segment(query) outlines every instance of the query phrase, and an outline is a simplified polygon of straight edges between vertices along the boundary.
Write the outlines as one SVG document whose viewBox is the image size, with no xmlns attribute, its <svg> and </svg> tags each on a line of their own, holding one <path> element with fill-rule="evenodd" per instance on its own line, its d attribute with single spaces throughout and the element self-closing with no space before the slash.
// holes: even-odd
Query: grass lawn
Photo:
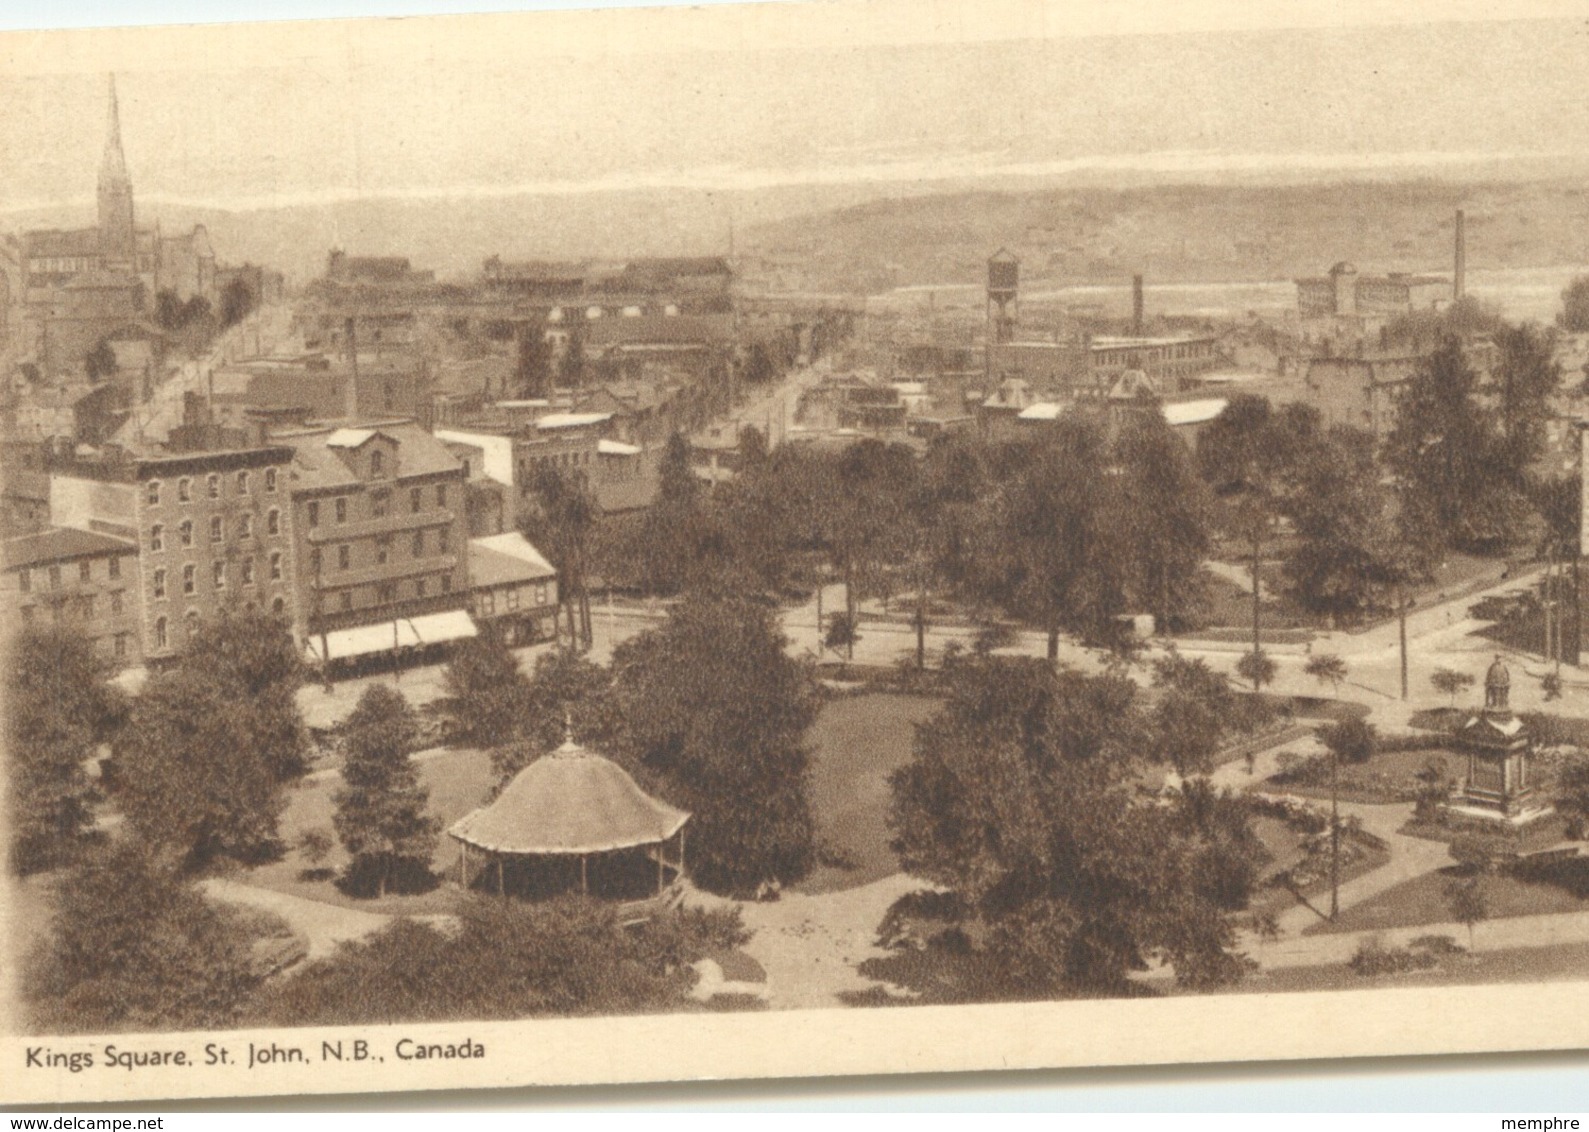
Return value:
<svg viewBox="0 0 1589 1132">
<path fill-rule="evenodd" d="M 360 910 L 400 915 L 451 912 L 456 898 L 456 890 L 444 885 L 424 894 L 390 895 L 383 899 L 361 899 L 342 894 L 331 879 L 306 881 L 299 874 L 312 867 L 296 847 L 301 834 L 319 829 L 336 839 L 332 825 L 333 795 L 341 786 L 340 775 L 332 771 L 303 780 L 291 794 L 280 824 L 280 835 L 290 848 L 282 860 L 241 872 L 233 879 L 280 892 Z M 445 749 L 416 755 L 422 780 L 430 791 L 429 812 L 440 819 L 442 830 L 484 802 L 494 784 L 488 752 L 471 749 Z M 433 860 L 433 870 L 445 877 L 455 870 L 457 845 L 443 833 Z M 340 871 L 348 859 L 338 842 L 320 868 Z"/>
<path fill-rule="evenodd" d="M 1416 877 L 1342 911 L 1335 923 L 1322 922 L 1304 931 L 1305 935 L 1394 928 L 1453 921 L 1453 915 L 1445 891 L 1446 882 L 1463 877 L 1460 866 L 1454 866 Z M 1525 880 L 1504 873 L 1485 878 L 1482 888 L 1490 919 L 1586 911 L 1589 907 L 1589 860 L 1573 862 L 1572 874 L 1556 882 Z"/>
<path fill-rule="evenodd" d="M 1460 776 L 1465 766 L 1465 757 L 1454 751 L 1434 749 L 1418 751 L 1394 751 L 1377 753 L 1365 764 L 1342 763 L 1339 769 L 1339 796 L 1342 801 L 1370 804 L 1385 804 L 1410 801 L 1415 798 L 1418 784 L 1415 775 L 1430 758 L 1444 759 L 1449 773 L 1453 778 Z M 1276 775 L 1260 781 L 1249 789 L 1266 793 L 1292 794 L 1310 798 L 1327 799 L 1331 796 L 1328 777 L 1318 782 L 1285 781 Z"/>
<path fill-rule="evenodd" d="M 832 892 L 863 885 L 899 871 L 899 864 L 888 844 L 890 834 L 885 824 L 890 802 L 887 774 L 911 759 L 916 724 L 935 714 L 940 702 L 931 698 L 885 693 L 839 697 L 825 704 L 807 737 L 813 749 L 811 787 L 819 844 L 843 856 L 851 868 L 821 863 L 796 889 L 806 893 Z"/>
<path fill-rule="evenodd" d="M 1589 965 L 1589 944 L 1579 943 L 1537 948 L 1514 949 L 1446 957 L 1433 969 L 1360 977 L 1343 963 L 1314 967 L 1300 967 L 1256 972 L 1233 987 L 1221 989 L 1223 993 L 1277 993 L 1338 990 L 1370 990 L 1394 986 L 1440 986 L 1563 981 L 1580 981 Z"/>
</svg>

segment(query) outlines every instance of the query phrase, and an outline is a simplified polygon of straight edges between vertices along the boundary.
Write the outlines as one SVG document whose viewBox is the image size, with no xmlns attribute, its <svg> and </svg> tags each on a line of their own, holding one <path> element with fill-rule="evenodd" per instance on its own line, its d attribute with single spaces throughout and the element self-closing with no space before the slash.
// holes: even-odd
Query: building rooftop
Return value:
<svg viewBox="0 0 1589 1132">
<path fill-rule="evenodd" d="M 123 553 L 136 553 L 136 545 L 130 541 L 72 528 L 53 527 L 45 531 L 4 540 L 4 565 L 7 570 L 18 569 L 81 558 Z"/>
<path fill-rule="evenodd" d="M 469 564 L 471 584 L 477 586 L 490 586 L 549 579 L 557 575 L 556 569 L 522 534 L 512 532 L 469 540 Z"/>
</svg>

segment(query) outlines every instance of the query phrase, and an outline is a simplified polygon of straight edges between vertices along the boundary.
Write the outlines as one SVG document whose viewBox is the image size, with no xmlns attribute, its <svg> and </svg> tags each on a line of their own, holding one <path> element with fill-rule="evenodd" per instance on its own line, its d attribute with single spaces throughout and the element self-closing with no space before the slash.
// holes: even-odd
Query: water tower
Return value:
<svg viewBox="0 0 1589 1132">
<path fill-rule="evenodd" d="M 1018 308 L 1018 288 L 1019 260 L 1006 249 L 1001 248 L 988 259 L 987 306 L 990 344 L 1002 344 L 1013 340 Z"/>
</svg>

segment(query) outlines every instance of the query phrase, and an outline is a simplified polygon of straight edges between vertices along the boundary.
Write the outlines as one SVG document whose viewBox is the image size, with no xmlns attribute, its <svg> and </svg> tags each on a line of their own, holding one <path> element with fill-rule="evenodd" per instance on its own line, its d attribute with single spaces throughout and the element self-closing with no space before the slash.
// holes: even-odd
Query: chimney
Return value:
<svg viewBox="0 0 1589 1132">
<path fill-rule="evenodd" d="M 1465 298 L 1465 273 L 1466 259 L 1465 236 L 1465 215 L 1463 210 L 1459 209 L 1455 212 L 1454 235 L 1454 270 L 1453 301 Z"/>
<path fill-rule="evenodd" d="M 1132 334 L 1140 336 L 1143 330 L 1144 320 L 1144 278 L 1142 274 L 1134 274 L 1132 282 Z"/>
<path fill-rule="evenodd" d="M 345 375 L 344 400 L 344 415 L 350 419 L 358 418 L 360 408 L 358 350 L 356 330 L 356 319 L 350 316 L 345 319 L 344 343 L 349 369 Z"/>
</svg>

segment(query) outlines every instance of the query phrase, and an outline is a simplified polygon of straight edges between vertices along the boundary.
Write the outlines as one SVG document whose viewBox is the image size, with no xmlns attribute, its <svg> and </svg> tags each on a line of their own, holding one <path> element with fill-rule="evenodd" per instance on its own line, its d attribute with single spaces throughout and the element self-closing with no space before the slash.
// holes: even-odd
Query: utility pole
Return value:
<svg viewBox="0 0 1589 1132">
<path fill-rule="evenodd" d="M 1332 746 L 1331 751 L 1331 893 L 1329 919 L 1332 923 L 1337 919 L 1339 907 L 1339 849 L 1338 774 L 1339 754 Z"/>
<path fill-rule="evenodd" d="M 1403 591 L 1398 589 L 1398 606 L 1400 661 L 1400 685 L 1401 699 L 1406 702 L 1409 692 L 1407 636 L 1407 610 L 1410 604 Z"/>
</svg>

